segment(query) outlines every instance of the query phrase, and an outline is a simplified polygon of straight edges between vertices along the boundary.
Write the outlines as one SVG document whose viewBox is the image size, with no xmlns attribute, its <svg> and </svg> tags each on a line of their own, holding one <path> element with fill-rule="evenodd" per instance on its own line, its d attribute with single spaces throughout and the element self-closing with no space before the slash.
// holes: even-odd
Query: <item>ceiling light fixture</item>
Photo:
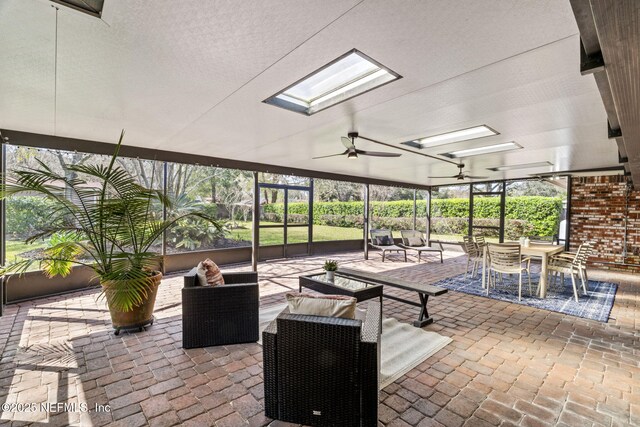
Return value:
<svg viewBox="0 0 640 427">
<path fill-rule="evenodd" d="M 519 169 L 535 168 L 540 167 L 544 167 L 553 166 L 552 162 L 545 161 L 540 162 L 536 162 L 520 164 L 500 166 L 498 167 L 487 168 L 488 170 L 497 171 L 507 171 Z"/>
<path fill-rule="evenodd" d="M 436 135 L 405 142 L 401 143 L 420 149 L 425 148 L 469 140 L 491 136 L 499 135 L 499 133 L 486 125 L 480 125 L 469 128 L 457 130 Z"/>
<path fill-rule="evenodd" d="M 265 100 L 263 102 L 307 115 L 310 115 L 376 88 L 401 78 L 400 75 L 389 69 L 357 50 L 354 49 Z"/>
<path fill-rule="evenodd" d="M 467 149 L 460 150 L 441 154 L 443 156 L 451 158 L 459 158 L 472 156 L 492 153 L 513 150 L 523 148 L 520 145 L 512 141 L 510 142 L 503 143 Z"/>
</svg>

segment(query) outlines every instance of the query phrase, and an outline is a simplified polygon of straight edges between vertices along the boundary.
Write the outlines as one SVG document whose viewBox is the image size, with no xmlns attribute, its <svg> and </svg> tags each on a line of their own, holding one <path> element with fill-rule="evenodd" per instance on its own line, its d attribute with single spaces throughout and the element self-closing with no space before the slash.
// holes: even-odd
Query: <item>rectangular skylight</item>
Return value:
<svg viewBox="0 0 640 427">
<path fill-rule="evenodd" d="M 335 60 L 281 91 L 263 101 L 263 102 L 308 115 L 310 115 L 400 78 L 400 75 L 385 67 L 357 50 L 353 49 Z"/>
<path fill-rule="evenodd" d="M 497 171 L 507 171 L 521 169 L 533 168 L 553 166 L 552 162 L 545 161 L 540 162 L 536 162 L 520 164 L 500 166 L 498 167 L 487 168 L 488 170 Z"/>
<path fill-rule="evenodd" d="M 53 2 L 61 5 L 66 6 L 87 14 L 100 18 L 102 13 L 104 0 L 50 0 Z"/>
<path fill-rule="evenodd" d="M 457 130 L 423 138 L 405 142 L 403 144 L 418 148 L 425 148 L 469 140 L 490 136 L 498 135 L 500 133 L 485 125 L 481 125 L 473 127 Z"/>
<path fill-rule="evenodd" d="M 512 142 L 503 143 L 473 148 L 450 152 L 440 154 L 443 156 L 451 158 L 459 158 L 492 153 L 512 150 L 516 149 L 520 149 L 523 147 L 518 144 L 512 141 Z"/>
</svg>

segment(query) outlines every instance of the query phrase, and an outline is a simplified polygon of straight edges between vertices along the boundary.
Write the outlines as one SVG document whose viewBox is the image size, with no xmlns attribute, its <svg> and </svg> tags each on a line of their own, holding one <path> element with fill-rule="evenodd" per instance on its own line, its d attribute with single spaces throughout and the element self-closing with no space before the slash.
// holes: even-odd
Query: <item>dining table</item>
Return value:
<svg viewBox="0 0 640 427">
<path fill-rule="evenodd" d="M 527 245 L 520 245 L 521 249 L 521 254 L 527 256 L 541 257 L 541 265 L 539 287 L 539 294 L 540 298 L 546 298 L 547 288 L 547 279 L 548 273 L 547 269 L 549 258 L 553 255 L 557 254 L 565 250 L 565 246 L 563 245 L 535 243 L 531 243 Z M 482 286 L 485 290 L 487 285 L 486 281 L 488 273 L 487 269 L 488 253 L 487 245 L 484 245 L 483 251 Z M 518 243 L 516 242 L 504 242 L 507 243 Z"/>
</svg>

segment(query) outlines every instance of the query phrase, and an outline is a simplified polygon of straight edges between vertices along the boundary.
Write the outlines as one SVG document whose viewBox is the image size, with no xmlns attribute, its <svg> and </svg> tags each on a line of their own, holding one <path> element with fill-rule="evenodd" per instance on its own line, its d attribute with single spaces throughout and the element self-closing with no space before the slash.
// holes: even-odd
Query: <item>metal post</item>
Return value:
<svg viewBox="0 0 640 427">
<path fill-rule="evenodd" d="M 369 223 L 369 184 L 364 184 L 364 209 L 363 216 L 364 214 L 363 229 L 363 235 L 364 255 L 364 259 L 368 261 L 368 245 Z"/>
<path fill-rule="evenodd" d="M 254 183 L 253 194 L 253 203 L 252 226 L 252 271 L 257 272 L 258 261 L 259 253 L 259 226 L 260 204 L 260 193 L 258 177 L 258 172 L 253 172 Z"/>
<path fill-rule="evenodd" d="M 287 254 L 288 228 L 287 226 L 288 222 L 288 188 L 284 188 L 284 204 L 283 227 L 283 258 L 287 258 Z"/>
<path fill-rule="evenodd" d="M 426 213 L 427 215 L 426 220 L 427 218 L 426 225 L 426 234 L 425 232 L 427 244 L 430 245 L 430 241 L 431 241 L 430 237 L 431 219 L 432 212 L 431 211 L 432 208 L 431 203 L 432 195 L 431 190 L 430 188 L 427 192 L 426 201 Z"/>
<path fill-rule="evenodd" d="M 309 188 L 308 195 L 309 199 L 308 208 L 309 209 L 308 216 L 308 246 L 307 253 L 312 256 L 313 248 L 313 227 L 314 217 L 313 213 L 314 191 L 314 179 L 310 178 Z"/>
<path fill-rule="evenodd" d="M 473 205 L 474 201 L 473 192 L 473 184 L 469 184 L 469 219 L 468 232 L 468 236 L 473 236 Z"/>
<path fill-rule="evenodd" d="M 413 230 L 416 230 L 417 226 L 417 203 L 416 199 L 417 195 L 417 191 L 415 188 L 413 191 Z"/>
<path fill-rule="evenodd" d="M 506 193 L 506 182 L 502 180 L 502 189 L 500 197 L 500 207 L 499 230 L 499 243 L 504 243 L 505 223 L 505 215 Z"/>
<path fill-rule="evenodd" d="M 4 266 L 6 262 L 6 205 L 5 200 L 1 200 L 0 203 L 0 265 Z M 6 145 L 4 140 L 1 140 L 0 155 L 0 173 L 2 178 L 2 184 L 5 184 L 6 178 Z M 0 278 L 0 316 L 3 315 L 5 300 L 5 280 L 4 276 Z"/>
<path fill-rule="evenodd" d="M 572 180 L 573 182 L 572 176 L 567 176 L 567 199 L 566 218 L 566 222 L 565 226 L 566 230 L 565 250 L 570 251 L 571 224 L 571 220 L 572 214 L 571 210 L 572 202 Z"/>
<path fill-rule="evenodd" d="M 162 245 L 161 252 L 163 261 L 161 266 L 163 275 L 166 273 L 165 268 L 165 264 L 164 259 L 167 253 L 167 230 L 164 230 L 162 234 Z M 166 201 L 168 194 L 168 162 L 164 161 L 163 164 L 163 195 Z M 162 210 L 163 221 L 167 220 L 168 213 L 166 204 L 163 204 L 163 212 Z"/>
</svg>

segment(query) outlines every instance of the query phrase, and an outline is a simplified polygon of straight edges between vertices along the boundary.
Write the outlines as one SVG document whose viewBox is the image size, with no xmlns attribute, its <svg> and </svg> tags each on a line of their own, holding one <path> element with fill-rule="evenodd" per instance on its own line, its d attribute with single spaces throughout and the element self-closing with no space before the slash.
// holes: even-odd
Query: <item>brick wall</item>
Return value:
<svg viewBox="0 0 640 427">
<path fill-rule="evenodd" d="M 596 267 L 612 269 L 636 271 L 640 272 L 640 191 L 629 191 L 626 177 L 619 175 L 593 177 L 577 177 L 572 179 L 571 190 L 570 234 L 571 250 L 576 250 L 580 243 L 590 240 L 596 241 L 595 252 L 590 259 L 590 263 Z M 624 242 L 625 216 L 627 220 L 627 256 L 623 256 Z M 628 208 L 624 208 L 628 198 Z"/>
</svg>

